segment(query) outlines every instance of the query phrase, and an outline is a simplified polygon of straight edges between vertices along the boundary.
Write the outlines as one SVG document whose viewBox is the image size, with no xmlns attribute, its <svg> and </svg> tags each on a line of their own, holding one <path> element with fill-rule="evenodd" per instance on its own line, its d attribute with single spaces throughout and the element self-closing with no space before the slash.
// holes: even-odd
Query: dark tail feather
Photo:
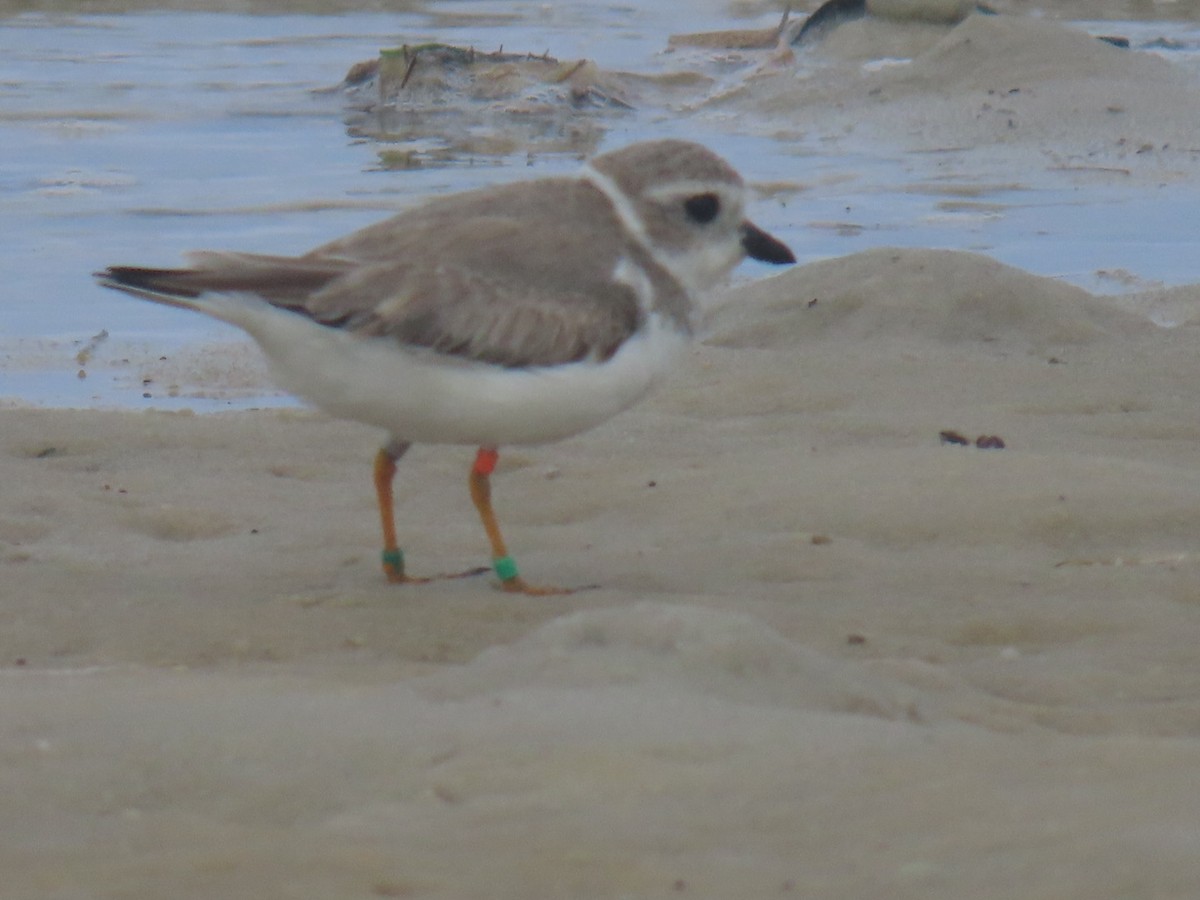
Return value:
<svg viewBox="0 0 1200 900">
<path fill-rule="evenodd" d="M 193 255 L 198 264 L 191 268 L 161 269 L 131 266 L 112 266 L 95 274 L 101 285 L 159 302 L 192 307 L 199 305 L 191 302 L 206 294 L 251 294 L 277 306 L 293 309 L 303 309 L 307 299 L 345 271 L 348 265 L 343 261 L 264 256 L 251 254 L 206 252 Z"/>
<path fill-rule="evenodd" d="M 199 296 L 206 289 L 196 282 L 194 271 L 183 269 L 156 269 L 128 266 L 113 266 L 93 274 L 103 286 L 134 293 L 172 296 L 182 298 L 193 298 Z"/>
</svg>

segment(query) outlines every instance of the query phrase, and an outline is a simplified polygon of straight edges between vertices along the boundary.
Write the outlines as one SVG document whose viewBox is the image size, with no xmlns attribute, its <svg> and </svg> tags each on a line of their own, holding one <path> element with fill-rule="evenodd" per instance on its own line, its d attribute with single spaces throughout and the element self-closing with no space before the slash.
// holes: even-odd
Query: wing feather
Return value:
<svg viewBox="0 0 1200 900">
<path fill-rule="evenodd" d="M 618 242 L 596 241 L 597 230 L 583 227 L 612 212 L 601 197 L 571 181 L 543 188 L 561 194 L 530 198 L 528 192 L 498 192 L 487 205 L 468 207 L 449 201 L 406 214 L 314 251 L 307 259 L 356 259 L 358 264 L 309 298 L 305 309 L 315 320 L 366 335 L 382 335 L 445 354 L 503 366 L 551 365 L 588 359 L 607 360 L 640 325 L 644 316 L 635 290 L 611 277 L 626 248 Z M 576 260 L 574 267 L 564 267 L 563 260 Z M 598 233 L 613 235 L 611 227 Z"/>
<path fill-rule="evenodd" d="M 98 275 L 106 285 L 163 302 L 203 309 L 203 293 L 252 294 L 325 325 L 364 336 L 381 336 L 446 355 L 507 367 L 540 366 L 611 357 L 642 323 L 644 313 L 635 289 L 612 278 L 619 262 L 636 249 L 626 246 L 607 200 L 588 184 L 565 179 L 452 196 L 368 227 L 297 258 L 212 251 L 191 254 L 192 269 L 111 268 Z"/>
</svg>

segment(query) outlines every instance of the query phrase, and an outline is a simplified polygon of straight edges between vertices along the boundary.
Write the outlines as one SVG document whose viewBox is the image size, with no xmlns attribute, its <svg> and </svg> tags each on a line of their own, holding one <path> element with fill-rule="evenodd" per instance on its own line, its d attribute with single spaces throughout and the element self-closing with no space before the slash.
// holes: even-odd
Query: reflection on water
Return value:
<svg viewBox="0 0 1200 900">
<path fill-rule="evenodd" d="M 297 253 L 432 195 L 510 179 L 573 170 L 583 154 L 644 137 L 671 135 L 701 140 L 728 156 L 764 190 L 754 217 L 808 260 L 884 245 L 981 248 L 1007 262 L 1095 287 L 1097 270 L 1128 270 L 1145 281 L 1192 281 L 1186 257 L 1168 241 L 1139 247 L 1128 240 L 1138 227 L 1184 234 L 1195 202 L 1190 190 L 1151 194 L 1103 184 L 1035 182 L 980 184 L 975 176 L 947 177 L 943 163 L 843 142 L 831 149 L 819 135 L 784 133 L 773 123 L 695 107 L 699 99 L 751 73 L 766 50 L 667 49 L 671 32 L 776 25 L 777 13 L 733 24 L 702 4 L 680 23 L 675 5 L 645 1 L 618 7 L 580 3 L 495 7 L 458 3 L 396 13 L 250 16 L 220 13 L 23 14 L 0 19 L 0 266 L 0 396 L 49 403 L 197 404 L 158 387 L 188 379 L 177 371 L 137 375 L 178 359 L 202 369 L 202 342 L 238 340 L 235 334 L 198 316 L 129 300 L 94 286 L 89 273 L 113 262 L 175 265 L 189 249 L 235 247 L 270 253 Z M 427 44 L 473 49 L 478 62 L 499 51 L 547 57 L 521 73 L 510 59 L 492 59 L 484 79 L 463 87 L 481 71 L 427 65 L 404 50 Z M 1196 58 L 1195 31 L 1129 26 L 1136 42 L 1170 38 L 1160 51 Z M 222 402 L 262 397 L 258 371 L 252 364 L 214 392 Z M 353 64 L 380 61 L 394 68 L 342 84 Z M 112 336 L 81 367 L 73 357 L 103 330 Z"/>
</svg>

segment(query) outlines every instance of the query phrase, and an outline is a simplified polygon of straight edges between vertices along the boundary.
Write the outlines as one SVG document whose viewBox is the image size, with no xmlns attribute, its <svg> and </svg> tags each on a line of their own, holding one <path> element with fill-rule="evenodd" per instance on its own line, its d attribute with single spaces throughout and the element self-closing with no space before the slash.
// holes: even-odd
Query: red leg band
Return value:
<svg viewBox="0 0 1200 900">
<path fill-rule="evenodd" d="M 493 448 L 479 448 L 474 465 L 474 471 L 480 475 L 485 476 L 490 476 L 493 472 L 497 464 L 499 454 L 497 450 Z"/>
</svg>

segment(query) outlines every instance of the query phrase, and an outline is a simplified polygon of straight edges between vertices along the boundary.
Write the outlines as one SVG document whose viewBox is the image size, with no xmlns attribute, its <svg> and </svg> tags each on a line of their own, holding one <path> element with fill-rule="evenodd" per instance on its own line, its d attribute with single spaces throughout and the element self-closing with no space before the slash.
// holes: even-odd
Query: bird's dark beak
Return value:
<svg viewBox="0 0 1200 900">
<path fill-rule="evenodd" d="M 742 225 L 741 229 L 742 233 L 741 243 L 748 256 L 757 260 L 773 264 L 794 264 L 796 260 L 791 250 L 784 244 L 747 220 Z"/>
</svg>

